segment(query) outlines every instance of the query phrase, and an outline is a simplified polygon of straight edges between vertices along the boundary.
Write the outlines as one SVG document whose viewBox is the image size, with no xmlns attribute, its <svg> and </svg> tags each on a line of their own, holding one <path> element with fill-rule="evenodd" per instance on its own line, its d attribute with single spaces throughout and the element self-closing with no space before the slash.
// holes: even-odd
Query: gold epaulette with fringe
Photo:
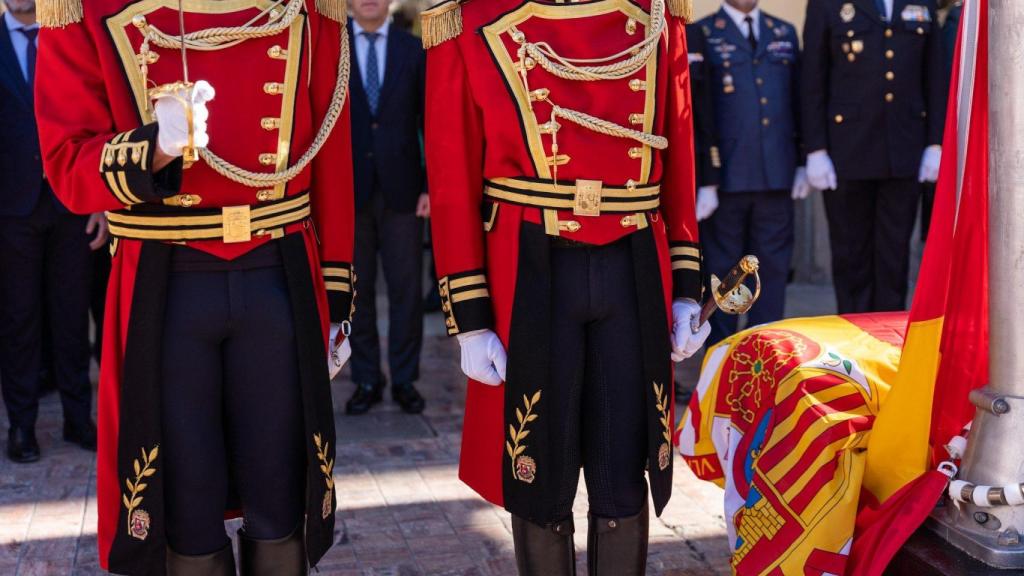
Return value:
<svg viewBox="0 0 1024 576">
<path fill-rule="evenodd" d="M 673 16 L 682 19 L 688 23 L 692 21 L 693 9 L 692 0 L 667 0 L 668 11 Z"/>
<path fill-rule="evenodd" d="M 461 34 L 463 29 L 461 6 L 461 0 L 445 0 L 445 1 L 421 13 L 421 30 L 424 49 L 429 49 L 451 39 L 455 38 Z"/>
<path fill-rule="evenodd" d="M 66 26 L 80 22 L 83 18 L 83 11 L 82 0 L 37 0 L 36 7 L 36 12 L 37 20 L 42 28 L 62 28 Z"/>
<path fill-rule="evenodd" d="M 327 18 L 340 23 L 345 24 L 347 20 L 347 9 L 346 0 L 316 0 L 315 5 L 317 12 Z"/>
</svg>

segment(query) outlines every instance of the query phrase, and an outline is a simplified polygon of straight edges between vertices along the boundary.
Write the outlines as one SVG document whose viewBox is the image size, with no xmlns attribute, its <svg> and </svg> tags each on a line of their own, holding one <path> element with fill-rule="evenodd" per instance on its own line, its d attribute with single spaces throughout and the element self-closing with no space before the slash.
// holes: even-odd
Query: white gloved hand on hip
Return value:
<svg viewBox="0 0 1024 576">
<path fill-rule="evenodd" d="M 806 167 L 798 167 L 795 174 L 791 197 L 795 200 L 802 200 L 807 198 L 810 194 L 812 187 L 808 179 Z"/>
<path fill-rule="evenodd" d="M 499 386 L 506 380 L 507 355 L 505 349 L 497 335 L 492 330 L 478 330 L 471 332 L 457 335 L 461 350 L 461 368 L 466 376 L 481 383 L 493 386 Z"/>
<path fill-rule="evenodd" d="M 333 380 L 347 363 L 351 356 L 352 352 L 350 341 L 346 335 L 340 344 L 336 344 L 339 334 L 342 330 L 343 324 L 339 323 L 332 323 L 330 327 L 328 366 L 330 379 Z"/>
<path fill-rule="evenodd" d="M 157 141 L 160 150 L 169 156 L 176 158 L 182 156 L 183 150 L 188 144 L 189 129 L 186 108 L 184 102 L 188 100 L 190 95 L 183 88 L 174 93 L 163 96 L 155 100 L 154 113 L 159 127 Z M 207 131 L 207 121 L 210 114 L 205 104 L 215 98 L 215 91 L 208 82 L 201 80 L 196 82 L 191 92 L 192 111 L 193 143 L 196 148 L 206 148 L 209 144 L 209 137 Z"/>
<path fill-rule="evenodd" d="M 922 183 L 934 183 L 938 180 L 941 162 L 942 152 L 942 147 L 938 145 L 931 145 L 926 148 L 923 154 L 919 174 L 919 181 Z"/>
<path fill-rule="evenodd" d="M 698 189 L 696 201 L 696 216 L 698 221 L 702 221 L 712 216 L 719 206 L 718 191 L 717 186 L 705 186 Z"/>
<path fill-rule="evenodd" d="M 701 310 L 701 306 L 691 298 L 675 300 L 672 305 L 672 352 L 671 357 L 674 362 L 681 362 L 695 355 L 702 347 L 710 335 L 711 328 L 709 322 L 699 326 Z"/>
<path fill-rule="evenodd" d="M 828 150 L 819 150 L 808 155 L 806 166 L 808 179 L 812 187 L 821 190 L 835 190 L 837 187 L 837 177 L 834 165 L 827 151 Z"/>
</svg>

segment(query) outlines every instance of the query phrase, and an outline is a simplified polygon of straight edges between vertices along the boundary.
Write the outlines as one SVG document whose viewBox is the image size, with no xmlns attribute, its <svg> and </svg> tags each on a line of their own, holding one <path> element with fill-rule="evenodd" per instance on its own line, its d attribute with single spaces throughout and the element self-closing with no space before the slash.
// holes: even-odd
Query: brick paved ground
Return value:
<svg viewBox="0 0 1024 576">
<path fill-rule="evenodd" d="M 463 385 L 457 366 L 457 344 L 437 334 L 439 320 L 429 318 L 421 386 L 429 406 L 423 417 L 404 417 L 389 400 L 368 417 L 350 418 L 338 415 L 340 442 L 335 470 L 341 506 L 336 545 L 320 565 L 322 575 L 507 575 L 515 574 L 508 514 L 485 503 L 456 479 Z M 62 442 L 59 400 L 52 394 L 43 403 L 38 431 L 45 458 L 39 464 L 15 465 L 0 457 L 0 576 L 102 575 L 97 565 L 94 466 L 91 455 Z M 652 521 L 649 574 L 705 576 L 730 573 L 719 489 L 695 479 L 677 459 L 674 497 L 662 518 Z M 828 294 L 818 289 L 797 289 L 791 298 L 798 313 L 818 313 L 829 309 Z M 586 500 L 582 488 L 574 510 L 577 516 L 577 550 L 586 549 Z M 341 406 L 352 390 L 344 376 L 334 383 L 336 405 Z M 680 374 L 685 382 L 694 380 L 693 367 Z M 7 429 L 6 415 L 0 415 L 0 432 Z"/>
</svg>

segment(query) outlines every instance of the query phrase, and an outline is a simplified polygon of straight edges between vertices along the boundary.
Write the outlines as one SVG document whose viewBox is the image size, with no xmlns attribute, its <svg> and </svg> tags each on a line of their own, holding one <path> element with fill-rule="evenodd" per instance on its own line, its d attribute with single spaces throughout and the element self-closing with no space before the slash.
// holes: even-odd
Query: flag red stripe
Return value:
<svg viewBox="0 0 1024 576">
<path fill-rule="evenodd" d="M 801 439 L 807 432 L 809 427 L 824 416 L 848 411 L 863 405 L 865 401 L 860 393 L 854 393 L 836 399 L 825 404 L 820 404 L 809 407 L 802 413 L 792 431 L 768 451 L 762 454 L 758 460 L 758 468 L 766 472 L 772 470 L 798 447 Z M 780 418 L 775 422 L 783 422 Z M 812 456 L 816 453 L 810 452 Z"/>
<path fill-rule="evenodd" d="M 795 390 L 784 399 L 775 405 L 773 418 L 775 422 L 782 422 L 787 419 L 806 396 L 812 396 L 827 389 L 844 383 L 843 379 L 837 375 L 833 374 L 825 374 L 804 380 L 798 384 Z"/>
<path fill-rule="evenodd" d="M 801 515 L 814 498 L 829 481 L 833 479 L 838 466 L 839 459 L 838 455 L 827 462 L 818 469 L 808 482 L 806 487 L 802 490 L 791 500 L 790 505 L 794 512 Z"/>
<path fill-rule="evenodd" d="M 789 490 L 812 464 L 817 457 L 832 443 L 843 438 L 871 428 L 874 421 L 874 416 L 860 416 L 836 423 L 816 438 L 812 442 L 798 461 L 782 479 L 776 483 L 777 490 L 783 493 Z"/>
</svg>

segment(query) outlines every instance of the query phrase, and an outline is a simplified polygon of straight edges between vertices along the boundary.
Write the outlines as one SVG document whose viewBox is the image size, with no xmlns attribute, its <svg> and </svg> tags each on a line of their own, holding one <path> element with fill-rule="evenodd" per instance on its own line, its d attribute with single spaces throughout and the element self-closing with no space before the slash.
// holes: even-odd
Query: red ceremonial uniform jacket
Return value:
<svg viewBox="0 0 1024 576">
<path fill-rule="evenodd" d="M 308 270 L 304 294 L 290 294 L 305 305 L 321 347 L 325 345 L 328 322 L 348 320 L 352 309 L 353 194 L 347 101 L 317 157 L 289 183 L 252 188 L 221 175 L 203 160 L 184 170 L 179 160 L 157 173 L 153 170 L 158 128 L 147 104 L 147 88 L 184 79 L 180 50 L 148 43 L 149 52 L 143 49 L 142 20 L 172 37 L 180 36 L 177 0 L 48 0 L 40 2 L 41 33 L 36 78 L 36 110 L 46 173 L 61 201 L 75 213 L 109 212 L 114 258 L 109 287 L 98 421 L 100 447 L 98 457 L 99 552 L 101 564 L 118 573 L 162 573 L 162 531 L 155 530 L 161 520 L 159 433 L 144 416 L 159 399 L 139 396 L 159 369 L 139 364 L 146 355 L 131 340 L 147 330 L 136 319 L 142 297 L 152 301 L 149 287 L 161 273 L 146 261 L 168 238 L 225 259 L 234 259 L 276 238 L 298 249 L 301 270 Z M 341 69 L 347 68 L 343 0 L 293 0 L 277 3 L 266 0 L 185 0 L 185 32 L 289 21 L 281 30 L 209 50 L 188 50 L 189 78 L 208 81 L 217 92 L 208 106 L 209 150 L 241 169 L 264 173 L 283 172 L 309 150 L 332 104 Z M 306 527 L 310 561 L 313 565 L 331 543 L 334 517 L 333 479 L 319 470 L 332 467 L 334 432 L 325 360 L 305 348 L 304 384 L 314 390 L 306 397 L 326 406 L 324 415 L 306 406 L 307 426 L 310 433 L 309 518 Z M 245 233 L 240 241 L 190 238 L 205 227 L 226 231 L 240 225 Z M 180 217 L 174 221 L 158 218 L 168 212 Z"/>
<path fill-rule="evenodd" d="M 661 322 L 668 322 L 671 297 L 701 298 L 701 277 L 695 202 L 694 149 L 685 25 L 680 0 L 669 0 L 666 27 L 652 56 L 634 75 L 614 80 L 576 81 L 559 78 L 532 59 L 519 57 L 518 33 L 532 42 L 546 42 L 560 55 L 580 59 L 601 57 L 627 50 L 643 38 L 651 21 L 651 0 L 608 0 L 574 3 L 551 0 L 450 0 L 424 13 L 423 30 L 428 49 L 426 123 L 426 148 L 435 255 L 448 331 L 452 335 L 493 328 L 508 348 L 511 323 L 517 314 L 536 314 L 514 307 L 521 263 L 520 231 L 524 222 L 542 225 L 548 235 L 601 246 L 650 228 L 656 241 L 658 262 L 652 279 L 664 287 L 665 309 Z M 502 474 L 506 452 L 505 390 L 469 382 L 460 476 L 491 502 L 508 505 L 503 485 L 513 474 Z M 668 147 L 661 151 L 632 139 L 598 133 L 566 119 L 551 117 L 553 105 L 578 111 L 635 130 L 668 138 Z M 509 363 L 520 361 L 511 353 Z"/>
</svg>

